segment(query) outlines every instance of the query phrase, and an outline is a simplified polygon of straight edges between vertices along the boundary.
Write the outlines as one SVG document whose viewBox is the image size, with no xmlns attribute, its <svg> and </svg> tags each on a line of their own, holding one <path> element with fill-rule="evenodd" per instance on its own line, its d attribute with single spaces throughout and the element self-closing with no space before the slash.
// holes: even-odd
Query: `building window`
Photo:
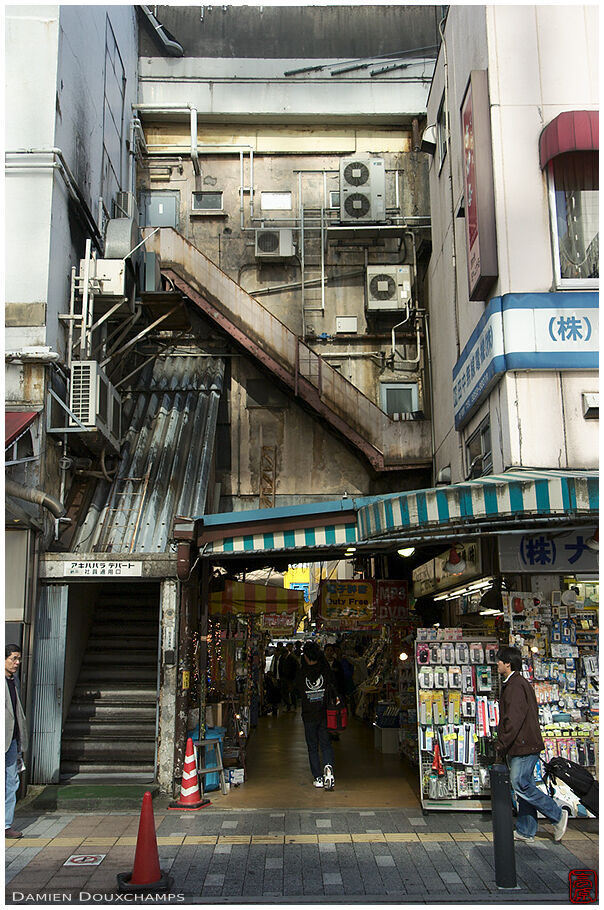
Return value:
<svg viewBox="0 0 604 910">
<path fill-rule="evenodd" d="M 192 197 L 192 210 L 196 212 L 214 212 L 223 210 L 223 193 L 221 192 L 193 192 Z"/>
<path fill-rule="evenodd" d="M 599 176 L 597 151 L 574 151 L 555 156 L 548 164 L 548 174 L 551 222 L 557 287 L 597 287 L 599 283 Z"/>
<path fill-rule="evenodd" d="M 339 210 L 340 204 L 340 194 L 338 190 L 329 190 L 329 208 L 338 208 Z"/>
<path fill-rule="evenodd" d="M 291 192 L 261 192 L 261 210 L 278 210 L 283 211 L 292 209 L 292 196 Z"/>
<path fill-rule="evenodd" d="M 395 417 L 395 415 L 408 414 L 418 411 L 418 388 L 417 383 L 381 383 L 380 390 L 380 402 L 382 410 L 386 412 L 390 417 Z"/>
<path fill-rule="evenodd" d="M 469 438 L 466 444 L 466 456 L 468 472 L 468 479 L 481 476 L 492 472 L 492 459 L 491 442 L 490 421 L 487 417 L 479 426 Z"/>
</svg>

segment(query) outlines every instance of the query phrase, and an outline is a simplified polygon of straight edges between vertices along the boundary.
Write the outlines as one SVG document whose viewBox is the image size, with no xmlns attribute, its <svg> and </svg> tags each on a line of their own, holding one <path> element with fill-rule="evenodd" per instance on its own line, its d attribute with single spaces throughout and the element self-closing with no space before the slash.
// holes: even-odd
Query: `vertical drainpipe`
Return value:
<svg viewBox="0 0 604 910">
<path fill-rule="evenodd" d="M 208 559 L 202 559 L 201 564 L 200 578 L 199 621 L 199 713 L 200 737 L 205 736 L 205 718 L 207 695 L 208 644 L 207 639 L 209 632 L 209 587 L 210 565 Z"/>
<path fill-rule="evenodd" d="M 197 118 L 197 109 L 191 105 L 190 110 L 191 136 L 191 156 L 194 172 L 196 176 L 200 176 L 200 171 L 198 151 L 198 141 Z"/>
</svg>

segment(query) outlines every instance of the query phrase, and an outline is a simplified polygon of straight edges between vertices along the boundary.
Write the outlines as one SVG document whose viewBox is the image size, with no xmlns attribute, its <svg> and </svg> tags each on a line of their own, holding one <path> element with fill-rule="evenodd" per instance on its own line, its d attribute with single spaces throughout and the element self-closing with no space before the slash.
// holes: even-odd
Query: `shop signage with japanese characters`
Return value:
<svg viewBox="0 0 604 910">
<path fill-rule="evenodd" d="M 370 579 L 361 581 L 351 580 L 322 580 L 320 588 L 320 602 L 321 616 L 325 621 L 366 622 L 373 622 L 375 617 L 375 581 Z"/>
<path fill-rule="evenodd" d="M 487 72 L 483 70 L 475 70 L 471 72 L 461 109 L 461 124 L 464 155 L 464 197 L 469 293 L 470 300 L 484 300 L 498 273 L 495 221 L 494 190 Z"/>
<path fill-rule="evenodd" d="M 383 623 L 394 622 L 408 618 L 408 584 L 406 580 L 379 579 L 377 583 L 375 617 L 376 621 Z"/>
<path fill-rule="evenodd" d="M 142 576 L 143 572 L 143 565 L 141 561 L 84 561 L 74 560 L 64 562 L 64 575 L 68 577 L 79 576 L 102 577 L 107 577 Z"/>
<path fill-rule="evenodd" d="M 263 613 L 258 618 L 258 628 L 263 631 L 270 632 L 276 634 L 294 634 L 296 628 L 297 618 L 295 613 Z"/>
<path fill-rule="evenodd" d="M 590 292 L 550 292 L 544 293 L 509 294 L 492 298 L 471 335 L 453 369 L 452 379 L 455 426 L 458 431 L 468 422 L 503 373 L 512 370 L 596 370 L 598 366 L 599 330 L 598 295 Z"/>
<path fill-rule="evenodd" d="M 581 529 L 571 533 L 556 533 L 552 534 L 542 533 L 515 535 L 503 535 L 499 537 L 499 563 L 501 572 L 526 572 L 542 574 L 547 573 L 598 573 L 598 553 L 587 545 L 587 541 L 594 537 L 596 527 Z"/>
<path fill-rule="evenodd" d="M 465 565 L 463 572 L 453 574 L 447 571 L 446 567 L 449 563 L 450 549 L 446 550 L 440 555 L 413 570 L 413 593 L 416 598 L 459 586 L 464 582 L 477 577 L 481 572 L 481 561 L 479 548 L 475 542 L 464 542 L 463 545 L 458 545 L 457 550 Z"/>
</svg>

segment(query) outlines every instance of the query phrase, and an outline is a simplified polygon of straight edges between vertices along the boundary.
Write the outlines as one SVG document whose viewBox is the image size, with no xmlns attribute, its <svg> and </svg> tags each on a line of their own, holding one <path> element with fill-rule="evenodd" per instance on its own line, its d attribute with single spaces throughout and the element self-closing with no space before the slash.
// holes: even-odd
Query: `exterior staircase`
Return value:
<svg viewBox="0 0 604 910">
<path fill-rule="evenodd" d="M 159 608 L 156 595 L 128 593 L 120 598 L 114 594 L 104 595 L 97 602 L 86 650 L 62 735 L 60 780 L 79 782 L 132 782 L 153 781 L 155 772 Z"/>
<path fill-rule="evenodd" d="M 429 421 L 423 419 L 412 421 L 395 421 L 329 364 L 267 309 L 222 271 L 207 257 L 172 227 L 152 231 L 148 228 L 143 231 L 146 236 L 146 250 L 158 253 L 162 273 L 169 283 L 264 367 L 289 388 L 299 401 L 335 430 L 350 444 L 363 454 L 376 471 L 414 469 L 431 465 L 431 438 Z"/>
</svg>

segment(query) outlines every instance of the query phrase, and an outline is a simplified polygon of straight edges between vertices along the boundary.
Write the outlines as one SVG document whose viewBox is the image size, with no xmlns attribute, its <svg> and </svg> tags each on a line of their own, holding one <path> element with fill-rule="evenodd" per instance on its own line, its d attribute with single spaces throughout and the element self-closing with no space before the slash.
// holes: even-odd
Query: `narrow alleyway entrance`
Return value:
<svg viewBox="0 0 604 910">
<path fill-rule="evenodd" d="M 84 653 L 64 724 L 61 748 L 61 779 L 76 782 L 153 782 L 155 772 L 158 659 L 159 588 L 155 585 L 106 584 L 98 592 L 95 599 L 87 642 L 84 630 L 72 631 L 73 646 L 67 656 L 67 662 L 72 661 L 80 639 Z M 70 622 L 75 628 L 78 616 L 70 616 Z"/>
<path fill-rule="evenodd" d="M 231 789 L 226 797 L 210 791 L 209 796 L 216 805 L 233 808 L 410 808 L 419 806 L 417 772 L 408 762 L 397 755 L 383 754 L 374 748 L 373 728 L 354 717 L 350 719 L 349 726 L 334 743 L 336 787 L 331 793 L 313 787 L 299 707 L 296 712 L 284 712 L 277 717 L 270 715 L 261 717 L 249 740 L 247 755 L 247 779 L 244 785 Z"/>
</svg>

